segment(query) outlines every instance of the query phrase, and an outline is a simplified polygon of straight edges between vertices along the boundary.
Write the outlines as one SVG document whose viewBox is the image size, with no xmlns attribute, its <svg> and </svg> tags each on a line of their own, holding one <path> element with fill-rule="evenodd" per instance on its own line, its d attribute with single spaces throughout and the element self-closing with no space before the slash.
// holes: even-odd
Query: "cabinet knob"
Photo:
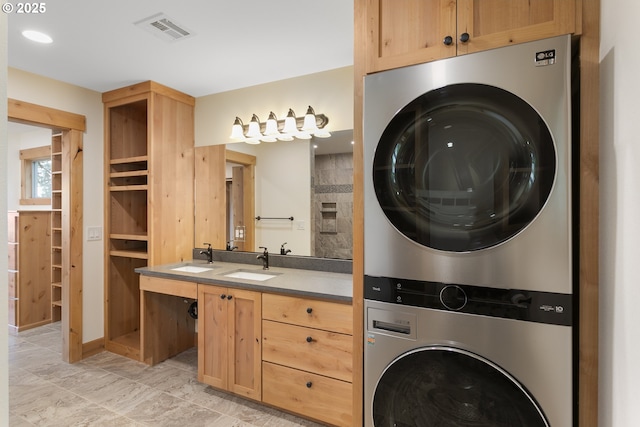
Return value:
<svg viewBox="0 0 640 427">
<path fill-rule="evenodd" d="M 223 293 L 220 297 L 221 299 L 225 299 L 227 296 L 224 294 Z"/>
<path fill-rule="evenodd" d="M 310 307 L 309 306 L 306 310 L 307 313 L 310 314 L 312 313 L 313 309 Z"/>
<path fill-rule="evenodd" d="M 307 336 L 306 339 L 307 342 L 310 343 L 314 340 L 313 339 L 311 336 Z"/>
<path fill-rule="evenodd" d="M 312 382 L 310 381 L 306 383 L 306 387 L 309 388 L 313 387 L 312 386 Z"/>
<path fill-rule="evenodd" d="M 453 38 L 451 36 L 447 36 L 443 38 L 443 43 L 448 46 L 452 44 L 453 42 Z"/>
<path fill-rule="evenodd" d="M 232 295 L 228 295 L 227 298 L 229 300 L 233 299 L 232 298 Z"/>
<path fill-rule="evenodd" d="M 460 35 L 460 42 L 465 43 L 469 40 L 470 37 L 468 33 L 466 32 L 465 32 Z"/>
</svg>

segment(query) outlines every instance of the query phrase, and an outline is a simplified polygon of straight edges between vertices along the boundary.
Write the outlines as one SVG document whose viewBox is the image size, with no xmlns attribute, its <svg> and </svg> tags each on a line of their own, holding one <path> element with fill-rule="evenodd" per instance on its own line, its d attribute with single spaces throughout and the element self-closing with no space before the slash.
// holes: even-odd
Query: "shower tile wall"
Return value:
<svg viewBox="0 0 640 427">
<path fill-rule="evenodd" d="M 313 199 L 313 205 L 315 256 L 333 258 L 352 259 L 353 190 L 353 153 L 341 153 L 315 156 L 314 162 Z"/>
</svg>

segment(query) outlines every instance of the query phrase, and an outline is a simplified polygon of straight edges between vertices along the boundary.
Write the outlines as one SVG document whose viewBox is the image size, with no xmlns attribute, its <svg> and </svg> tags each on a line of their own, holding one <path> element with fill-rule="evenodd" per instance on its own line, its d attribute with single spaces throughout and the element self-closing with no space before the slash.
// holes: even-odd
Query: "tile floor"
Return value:
<svg viewBox="0 0 640 427">
<path fill-rule="evenodd" d="M 9 389 L 10 427 L 35 426 L 159 426 L 266 427 L 318 427 L 319 425 L 213 389 L 197 381 L 197 352 L 195 348 L 152 367 L 105 351 L 75 364 L 61 362 L 60 322 L 9 335 Z"/>
</svg>

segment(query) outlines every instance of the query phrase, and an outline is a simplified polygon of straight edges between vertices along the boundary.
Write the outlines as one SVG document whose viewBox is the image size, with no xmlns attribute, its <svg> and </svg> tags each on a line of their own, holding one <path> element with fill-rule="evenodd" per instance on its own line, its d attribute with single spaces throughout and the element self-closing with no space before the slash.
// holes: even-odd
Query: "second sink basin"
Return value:
<svg viewBox="0 0 640 427">
<path fill-rule="evenodd" d="M 268 280 L 280 274 L 280 273 L 263 272 L 247 270 L 237 270 L 223 275 L 226 277 L 249 280 L 259 281 L 263 281 Z"/>
</svg>

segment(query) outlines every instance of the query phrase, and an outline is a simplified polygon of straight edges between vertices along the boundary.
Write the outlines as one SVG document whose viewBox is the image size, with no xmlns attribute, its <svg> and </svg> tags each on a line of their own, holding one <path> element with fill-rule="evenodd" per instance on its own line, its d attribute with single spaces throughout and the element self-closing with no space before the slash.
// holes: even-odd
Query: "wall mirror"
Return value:
<svg viewBox="0 0 640 427">
<path fill-rule="evenodd" d="M 279 253 L 283 251 L 290 255 L 345 259 L 352 259 L 353 197 L 353 130 L 333 131 L 330 138 L 314 138 L 307 140 L 282 141 L 252 145 L 244 143 L 231 143 L 226 145 L 227 150 L 245 153 L 255 157 L 253 184 L 254 197 L 253 202 L 254 215 L 250 226 L 242 222 L 243 215 L 236 212 L 239 200 L 246 200 L 246 194 L 241 194 L 247 187 L 247 174 L 242 174 L 242 165 L 228 161 L 225 174 L 226 186 L 226 241 L 237 250 L 255 252 L 261 251 L 260 247 L 267 247 L 270 253 Z"/>
</svg>

